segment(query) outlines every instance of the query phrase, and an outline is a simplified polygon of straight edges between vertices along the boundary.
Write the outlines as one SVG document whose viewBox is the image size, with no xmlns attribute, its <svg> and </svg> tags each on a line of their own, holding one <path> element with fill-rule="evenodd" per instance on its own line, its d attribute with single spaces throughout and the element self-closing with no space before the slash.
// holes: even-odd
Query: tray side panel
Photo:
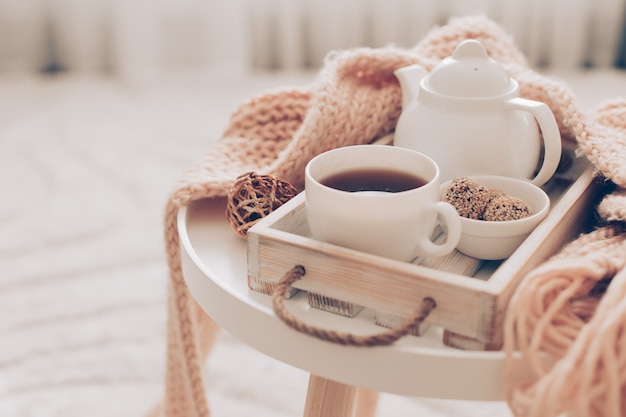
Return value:
<svg viewBox="0 0 626 417">
<path fill-rule="evenodd" d="M 490 318 L 493 322 L 487 325 L 493 330 L 487 339 L 496 345 L 502 342 L 502 327 L 507 306 L 515 290 L 527 274 L 558 252 L 563 246 L 572 241 L 580 234 L 589 230 L 595 224 L 594 209 L 605 190 L 601 180 L 595 179 L 591 167 L 574 183 L 552 210 L 550 214 L 526 240 L 515 253 L 494 272 L 489 281 L 497 297 L 497 303 L 494 310 L 495 314 Z"/>
<path fill-rule="evenodd" d="M 437 307 L 428 318 L 428 322 L 448 329 L 462 331 L 476 337 L 483 337 L 483 317 L 492 315 L 496 304 L 496 298 L 484 290 L 486 285 L 483 281 L 374 256 L 364 256 L 359 252 L 314 241 L 308 238 L 270 229 L 259 237 L 258 254 L 258 274 L 261 280 L 275 282 L 296 265 L 304 265 L 307 274 L 293 286 L 300 289 L 339 299 L 376 310 L 407 317 L 412 316 L 425 296 L 429 296 L 435 299 Z M 313 244 L 316 250 L 310 250 Z"/>
</svg>

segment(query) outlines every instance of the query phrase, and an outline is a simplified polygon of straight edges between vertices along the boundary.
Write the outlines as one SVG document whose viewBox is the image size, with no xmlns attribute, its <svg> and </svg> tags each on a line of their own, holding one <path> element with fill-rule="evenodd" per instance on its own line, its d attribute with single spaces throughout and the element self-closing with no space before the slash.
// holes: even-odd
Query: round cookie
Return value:
<svg viewBox="0 0 626 417">
<path fill-rule="evenodd" d="M 486 207 L 493 198 L 503 193 L 499 190 L 489 189 L 478 182 L 466 177 L 459 177 L 452 180 L 450 184 L 447 188 L 443 197 L 443 201 L 448 203 L 455 207 L 459 215 L 470 219 L 481 220 Z"/>
<path fill-rule="evenodd" d="M 531 214 L 531 210 L 527 204 L 522 200 L 516 197 L 502 194 L 502 195 L 497 196 L 490 201 L 485 208 L 483 216 L 483 220 L 488 221 L 508 221 L 521 219 L 527 217 Z"/>
</svg>

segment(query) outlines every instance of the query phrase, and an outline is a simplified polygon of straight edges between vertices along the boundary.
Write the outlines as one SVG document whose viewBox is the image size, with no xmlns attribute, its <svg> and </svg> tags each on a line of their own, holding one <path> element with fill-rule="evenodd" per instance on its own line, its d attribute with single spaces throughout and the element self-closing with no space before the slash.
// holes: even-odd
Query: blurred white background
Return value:
<svg viewBox="0 0 626 417">
<path fill-rule="evenodd" d="M 484 13 L 511 33 L 533 66 L 565 79 L 587 107 L 626 93 L 626 71 L 614 67 L 624 63 L 624 0 L 40 0 L 0 0 L 0 417 L 140 417 L 163 395 L 166 338 L 167 270 L 162 233 L 163 206 L 182 172 L 220 137 L 232 111 L 245 99 L 285 85 L 307 88 L 329 50 L 394 43 L 407 48 L 416 44 L 433 26 L 445 24 L 450 17 Z M 308 374 L 260 354 L 225 332 L 206 366 L 205 383 L 215 417 L 283 417 L 301 415 Z M 439 417 L 457 415 L 488 417 L 511 415 L 505 405 L 382 396 L 379 415 Z"/>
<path fill-rule="evenodd" d="M 253 70 L 318 68 L 328 50 L 362 46 L 381 46 L 392 43 L 407 47 L 413 46 L 433 25 L 444 24 L 450 17 L 479 13 L 486 14 L 514 35 L 516 42 L 534 66 L 573 67 L 584 65 L 608 67 L 622 59 L 624 27 L 624 0 L 614 0 L 279 0 L 0 0 L 0 72 L 52 70 L 66 70 L 84 73 L 108 73 L 132 81 L 176 74 L 244 73 Z"/>
</svg>

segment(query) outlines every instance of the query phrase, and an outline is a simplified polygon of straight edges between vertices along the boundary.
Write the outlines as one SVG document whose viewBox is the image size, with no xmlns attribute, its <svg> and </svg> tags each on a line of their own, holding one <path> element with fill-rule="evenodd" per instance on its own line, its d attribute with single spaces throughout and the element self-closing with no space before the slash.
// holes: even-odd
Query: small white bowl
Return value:
<svg viewBox="0 0 626 417">
<path fill-rule="evenodd" d="M 530 207 L 532 214 L 528 217 L 522 219 L 509 221 L 491 221 L 477 220 L 461 217 L 462 234 L 456 249 L 469 256 L 486 260 L 498 260 L 508 258 L 546 216 L 550 208 L 550 200 L 547 194 L 539 187 L 527 181 L 508 177 L 483 175 L 485 176 L 467 176 L 471 179 L 489 188 L 494 188 L 502 190 L 507 194 L 521 199 Z M 448 181 L 442 184 L 441 189 L 443 194 L 452 181 Z"/>
</svg>

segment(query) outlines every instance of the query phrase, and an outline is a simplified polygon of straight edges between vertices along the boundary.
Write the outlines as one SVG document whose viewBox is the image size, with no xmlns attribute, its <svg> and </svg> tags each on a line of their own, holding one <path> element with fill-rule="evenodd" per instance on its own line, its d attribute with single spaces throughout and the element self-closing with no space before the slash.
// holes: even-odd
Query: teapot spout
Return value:
<svg viewBox="0 0 626 417">
<path fill-rule="evenodd" d="M 405 109 L 410 102 L 417 96 L 420 86 L 421 80 L 427 75 L 427 71 L 421 66 L 415 64 L 400 68 L 394 71 L 394 75 L 398 78 L 400 84 L 402 95 L 402 108 Z"/>
</svg>

